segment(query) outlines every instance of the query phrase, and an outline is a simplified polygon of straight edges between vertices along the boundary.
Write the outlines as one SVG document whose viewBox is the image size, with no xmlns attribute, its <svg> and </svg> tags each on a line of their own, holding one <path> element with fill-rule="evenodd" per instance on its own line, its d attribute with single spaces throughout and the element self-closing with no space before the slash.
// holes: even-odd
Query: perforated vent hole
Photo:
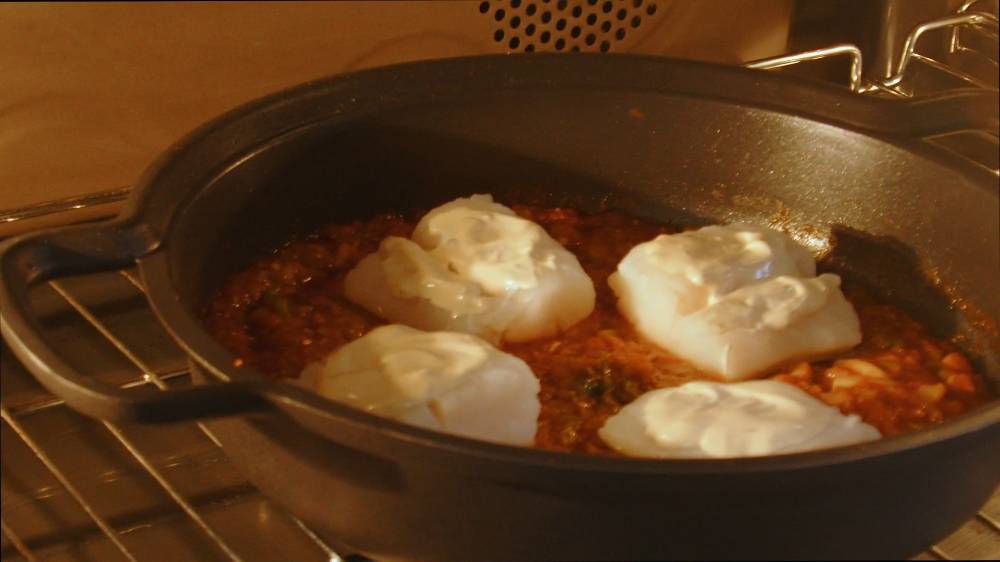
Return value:
<svg viewBox="0 0 1000 562">
<path fill-rule="evenodd" d="M 648 0 L 485 0 L 474 5 L 479 13 L 491 19 L 493 39 L 502 49 L 511 52 L 610 52 L 627 50 L 628 45 L 623 42 L 638 40 L 637 30 L 657 13 L 656 3 Z"/>
</svg>

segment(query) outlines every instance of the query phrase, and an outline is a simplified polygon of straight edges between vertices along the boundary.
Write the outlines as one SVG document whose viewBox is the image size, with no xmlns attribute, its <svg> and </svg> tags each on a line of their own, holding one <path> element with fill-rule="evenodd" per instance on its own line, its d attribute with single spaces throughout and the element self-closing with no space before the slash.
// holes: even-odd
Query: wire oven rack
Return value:
<svg viewBox="0 0 1000 562">
<path fill-rule="evenodd" d="M 44 560 L 341 560 L 330 545 L 302 523 L 265 499 L 229 465 L 212 434 L 202 424 L 178 424 L 154 427 L 120 426 L 79 416 L 36 384 L 5 348 L 2 352 L 3 505 L 2 509 L 3 559 Z M 36 289 L 31 297 L 49 333 L 70 359 L 92 375 L 125 388 L 151 384 L 162 390 L 191 383 L 183 352 L 172 343 L 146 305 L 141 285 L 134 271 L 126 271 L 69 278 Z"/>
<path fill-rule="evenodd" d="M 125 560 L 336 561 L 344 559 L 319 534 L 260 494 L 229 462 L 209 430 L 197 423 L 162 426 L 120 426 L 80 416 L 42 389 L 4 347 L 1 354 L 0 416 L 2 422 L 2 560 Z M 164 331 L 146 303 L 141 283 L 132 269 L 116 272 L 74 277 L 38 287 L 30 296 L 50 336 L 81 371 L 124 387 L 150 385 L 164 389 L 191 384 L 185 356 Z M 897 72 L 885 80 L 864 81 L 860 49 L 852 45 L 840 45 L 748 64 L 758 68 L 776 68 L 843 55 L 851 58 L 850 89 L 870 95 L 907 96 L 915 93 L 911 77 L 915 66 L 950 75 L 959 87 L 992 87 L 970 74 L 923 55 L 917 49 L 920 37 L 937 29 L 951 33 L 950 46 L 954 53 L 965 49 L 961 30 L 970 28 L 996 42 L 996 17 L 970 10 L 979 0 L 970 0 L 955 14 L 917 27 L 907 40 Z M 966 525 L 916 559 L 1000 559 L 1000 489 Z M 83 218 L 77 210 L 109 209 L 128 194 L 127 188 L 0 213 L 0 223 L 67 223 Z M 963 149 L 967 144 L 937 140 L 943 147 L 961 152 L 996 173 L 997 135 L 976 133 L 975 142 L 985 143 L 986 149 Z M 989 155 L 977 160 L 974 153 Z"/>
<path fill-rule="evenodd" d="M 967 0 L 956 12 L 921 24 L 912 29 L 905 40 L 897 63 L 889 76 L 864 79 L 862 50 L 854 44 L 842 44 L 746 63 L 747 67 L 761 69 L 777 69 L 845 56 L 850 58 L 848 87 L 858 94 L 894 98 L 907 98 L 919 95 L 937 94 L 960 89 L 984 89 L 996 91 L 998 87 L 998 17 L 993 13 L 972 10 L 986 0 Z M 1000 178 L 1000 142 L 997 131 L 968 130 L 927 137 L 923 140 L 943 150 L 953 152 Z M 935 34 L 939 40 L 944 36 L 947 46 L 936 58 L 920 50 Z"/>
</svg>

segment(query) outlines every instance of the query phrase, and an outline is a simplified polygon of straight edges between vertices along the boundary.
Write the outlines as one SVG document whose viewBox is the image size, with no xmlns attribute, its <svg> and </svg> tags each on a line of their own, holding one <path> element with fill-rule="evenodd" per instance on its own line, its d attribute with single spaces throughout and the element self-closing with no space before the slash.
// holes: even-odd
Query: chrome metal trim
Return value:
<svg viewBox="0 0 1000 562">
<path fill-rule="evenodd" d="M 21 405 L 7 406 L 8 410 L 11 414 L 20 418 L 66 404 L 62 399 L 51 396 L 50 398 L 42 401 L 33 402 Z M 188 369 L 183 369 L 158 375 L 162 380 L 167 381 L 190 375 Z M 120 386 L 121 389 L 129 389 L 149 384 L 149 381 L 144 379 L 129 382 Z"/>
<path fill-rule="evenodd" d="M 862 52 L 858 47 L 852 44 L 840 44 L 833 46 L 776 57 L 758 60 L 743 64 L 748 68 L 761 69 L 774 69 L 810 61 L 824 60 L 834 56 L 846 55 L 851 58 L 849 85 L 850 89 L 855 92 L 861 92 L 863 87 L 862 76 Z"/>
<path fill-rule="evenodd" d="M 21 556 L 25 558 L 29 562 L 37 562 L 38 560 L 18 536 L 10 528 L 2 517 L 0 517 L 0 528 L 2 531 L 3 535 L 7 537 Z"/>
<path fill-rule="evenodd" d="M 97 526 L 124 556 L 128 560 L 132 562 L 139 562 L 132 553 L 125 547 L 112 527 L 95 510 L 83 497 L 79 491 L 60 468 L 54 463 L 48 455 L 26 431 L 16 418 L 9 413 L 5 407 L 0 406 L 0 418 L 7 423 L 28 447 L 35 456 L 59 482 L 87 514 Z"/>
<path fill-rule="evenodd" d="M 955 27 L 951 32 L 949 43 L 949 51 L 954 52 L 965 49 L 960 43 L 959 27 Z M 987 0 L 966 0 L 957 11 L 958 14 L 965 14 L 975 5 Z M 994 33 L 990 34 L 993 38 L 997 38 L 997 34 Z M 994 2 L 1000 9 L 1000 2 Z"/>
<path fill-rule="evenodd" d="M 955 28 L 965 25 L 988 24 L 997 25 L 997 18 L 991 14 L 975 12 L 954 15 L 927 22 L 914 28 L 908 36 L 904 44 L 902 56 L 896 73 L 883 81 L 887 87 L 896 87 L 904 80 L 906 71 L 915 52 L 918 40 L 928 31 L 950 27 Z M 956 29 L 953 33 L 958 33 Z"/>
<path fill-rule="evenodd" d="M 935 59 L 918 53 L 914 53 L 911 58 L 962 80 L 976 87 L 987 89 L 992 87 L 982 82 L 977 78 L 965 73 Z M 886 87 L 891 87 L 887 85 Z"/>
<path fill-rule="evenodd" d="M 104 204 L 115 203 L 126 199 L 132 188 L 120 188 L 118 189 L 92 193 L 84 195 L 48 201 L 23 207 L 0 211 L 0 224 L 9 223 L 56 213 L 91 207 Z"/>
<path fill-rule="evenodd" d="M 851 90 L 860 94 L 888 94 L 894 97 L 912 97 L 913 93 L 902 88 L 912 61 L 916 61 L 948 74 L 976 88 L 996 89 L 995 85 L 984 83 L 977 78 L 916 51 L 918 40 L 928 31 L 939 29 L 951 28 L 950 51 L 955 52 L 959 50 L 978 52 L 960 45 L 958 31 L 963 26 L 984 26 L 998 27 L 997 17 L 989 13 L 975 12 L 966 13 L 972 6 L 985 0 L 967 0 L 956 14 L 930 21 L 916 27 L 909 34 L 905 43 L 898 71 L 887 79 L 865 83 L 862 79 L 862 52 L 857 46 L 849 44 L 834 45 L 830 47 L 749 62 L 744 65 L 749 68 L 764 69 L 774 69 L 817 60 L 846 55 L 851 57 L 849 84 Z M 959 153 L 951 148 L 935 143 L 940 150 L 951 152 L 999 177 L 1000 168 Z M 996 138 L 998 131 L 980 131 L 988 136 Z"/>
</svg>

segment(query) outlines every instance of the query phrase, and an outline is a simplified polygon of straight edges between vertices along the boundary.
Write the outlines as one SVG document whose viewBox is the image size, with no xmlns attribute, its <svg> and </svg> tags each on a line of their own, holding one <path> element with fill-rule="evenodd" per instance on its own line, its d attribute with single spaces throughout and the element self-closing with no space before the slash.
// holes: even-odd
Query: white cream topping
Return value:
<svg viewBox="0 0 1000 562">
<path fill-rule="evenodd" d="M 827 355 L 855 346 L 861 341 L 860 324 L 854 309 L 839 290 L 840 278 L 832 273 L 813 278 L 776 277 L 729 293 L 714 304 L 678 320 L 675 329 L 661 345 L 700 368 L 732 380 L 744 379 L 761 374 L 782 363 Z"/>
<path fill-rule="evenodd" d="M 476 195 L 466 199 L 459 199 L 436 208 L 423 217 L 415 228 L 413 240 L 460 277 L 478 284 L 487 294 L 496 295 L 507 291 L 537 287 L 539 274 L 536 270 L 553 267 L 551 254 L 543 241 L 551 240 L 541 226 L 517 216 L 508 208 L 492 202 L 491 196 Z"/>
<path fill-rule="evenodd" d="M 401 298 L 424 298 L 434 305 L 458 314 L 466 314 L 482 312 L 487 306 L 480 288 L 477 284 L 464 279 L 450 270 L 446 265 L 411 240 L 399 237 L 391 236 L 383 240 L 377 255 L 381 257 L 381 266 L 387 278 L 397 280 L 390 287 L 393 294 Z"/>
<path fill-rule="evenodd" d="M 629 456 L 661 458 L 719 458 L 757 456 L 797 452 L 834 447 L 874 440 L 882 437 L 877 429 L 865 423 L 856 415 L 846 416 L 800 389 L 777 381 L 765 380 L 735 383 L 691 382 L 678 387 L 655 390 L 645 393 L 606 421 L 598 434 L 607 444 Z"/>
<path fill-rule="evenodd" d="M 476 195 L 447 203 L 429 212 L 417 225 L 411 240 L 394 237 L 386 238 L 376 253 L 365 257 L 345 278 L 345 293 L 348 298 L 385 319 L 429 330 L 449 330 L 473 333 L 494 342 L 504 340 L 521 341 L 551 336 L 583 319 L 593 310 L 596 298 L 593 284 L 575 257 L 553 239 L 537 224 L 519 217 L 507 207 L 494 203 L 489 195 Z"/>
<path fill-rule="evenodd" d="M 698 313 L 704 316 L 705 322 L 721 332 L 729 332 L 735 330 L 781 330 L 822 309 L 833 292 L 839 290 L 840 278 L 832 273 L 812 278 L 801 278 L 781 276 L 743 287 L 720 298 L 713 304 Z"/>
<path fill-rule="evenodd" d="M 631 265 L 667 284 L 678 294 L 678 313 L 686 314 L 712 304 L 725 294 L 751 283 L 780 275 L 815 276 L 815 262 L 807 250 L 782 233 L 758 226 L 737 223 L 723 226 L 709 226 L 696 230 L 670 235 L 661 235 L 649 242 L 636 245 L 622 261 L 624 267 Z"/>
<path fill-rule="evenodd" d="M 387 325 L 375 329 L 304 369 L 300 379 L 301 383 L 322 395 L 367 411 L 428 428 L 485 440 L 530 446 L 534 441 L 540 405 L 538 397 L 539 383 L 528 365 L 518 358 L 498 350 L 479 338 L 469 334 L 449 332 L 426 332 L 399 325 Z"/>
<path fill-rule="evenodd" d="M 706 371 L 733 380 L 759 375 L 786 361 L 825 355 L 857 345 L 861 341 L 860 324 L 854 311 L 839 289 L 840 277 L 828 273 L 815 278 L 815 264 L 809 252 L 785 234 L 760 227 L 738 224 L 710 227 L 675 235 L 662 235 L 630 250 L 608 282 L 617 295 L 619 309 L 645 337 Z"/>
</svg>

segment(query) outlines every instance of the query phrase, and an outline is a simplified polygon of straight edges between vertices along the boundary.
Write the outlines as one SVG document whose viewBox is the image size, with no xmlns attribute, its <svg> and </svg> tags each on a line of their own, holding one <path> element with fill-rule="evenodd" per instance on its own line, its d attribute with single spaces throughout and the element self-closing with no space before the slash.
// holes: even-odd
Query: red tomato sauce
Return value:
<svg viewBox="0 0 1000 562">
<path fill-rule="evenodd" d="M 541 410 L 535 446 L 544 449 L 602 454 L 615 454 L 596 434 L 607 418 L 646 391 L 711 377 L 638 336 L 617 310 L 615 297 L 605 281 L 626 253 L 637 244 L 679 229 L 649 223 L 612 211 L 587 216 L 571 209 L 513 206 L 516 213 L 541 225 L 550 235 L 575 254 L 597 288 L 597 308 L 588 318 L 556 337 L 532 342 L 502 345 L 502 349 L 525 360 L 540 379 Z M 271 377 L 296 377 L 306 365 L 321 358 L 385 322 L 343 298 L 343 276 L 388 235 L 409 237 L 422 211 L 405 215 L 384 213 L 367 221 L 331 225 L 288 245 L 229 278 L 207 308 L 206 323 L 211 333 L 242 362 Z M 988 387 L 953 344 L 929 337 L 923 327 L 898 309 L 883 303 L 845 280 L 845 294 L 859 313 L 864 337 L 860 346 L 829 360 L 793 364 L 766 376 L 798 387 L 847 414 L 854 413 L 889 436 L 937 424 L 992 399 Z"/>
</svg>

